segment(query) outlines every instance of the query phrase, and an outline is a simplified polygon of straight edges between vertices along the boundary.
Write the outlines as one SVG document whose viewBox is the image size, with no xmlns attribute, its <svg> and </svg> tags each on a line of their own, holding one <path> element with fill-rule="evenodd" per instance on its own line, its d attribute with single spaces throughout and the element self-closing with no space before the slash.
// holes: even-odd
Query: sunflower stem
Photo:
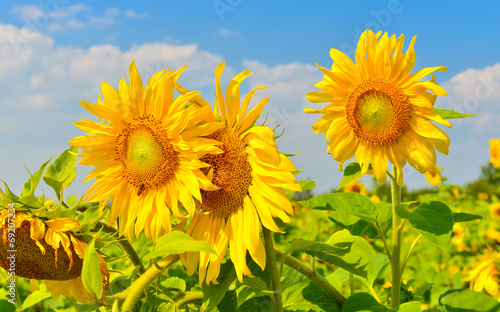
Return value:
<svg viewBox="0 0 500 312">
<path fill-rule="evenodd" d="M 180 259 L 179 255 L 175 254 L 176 255 L 170 255 L 158 262 L 159 266 L 163 269 L 158 269 L 155 265 L 150 268 L 143 274 L 126 290 L 124 295 L 126 296 L 121 311 L 125 312 L 133 310 L 135 305 L 137 301 L 141 295 L 151 282 L 153 282 L 157 277 L 161 275 L 164 270 L 174 263 Z"/>
<path fill-rule="evenodd" d="M 277 248 L 275 248 L 276 257 L 280 260 L 284 257 L 284 263 L 291 268 L 295 270 L 303 275 L 308 278 L 322 289 L 331 297 L 341 306 L 342 306 L 346 298 L 336 289 L 322 276 L 313 271 L 307 266 L 295 258 L 289 255 L 284 255 L 284 252 Z"/>
<path fill-rule="evenodd" d="M 139 266 L 139 273 L 142 274 L 146 271 L 140 258 L 137 254 L 135 250 L 128 240 L 124 238 L 120 238 L 116 241 L 123 251 L 125 251 L 128 255 L 130 260 L 134 266 Z M 118 233 L 118 230 L 115 228 L 102 221 L 99 221 L 95 228 L 97 230 L 101 230 L 107 233 L 114 234 Z"/>
<path fill-rule="evenodd" d="M 272 232 L 264 226 L 262 226 L 263 233 L 265 244 L 265 249 L 266 253 L 267 263 L 268 264 L 272 282 L 274 292 L 275 304 L 275 310 L 278 312 L 283 312 L 283 308 L 281 288 L 281 280 L 280 275 L 277 268 L 276 258 L 274 245 L 273 232 Z"/>
<path fill-rule="evenodd" d="M 186 305 L 190 303 L 199 301 L 203 301 L 204 296 L 203 292 L 195 291 L 191 292 L 178 292 L 174 297 L 173 295 L 172 299 L 177 307 L 180 308 L 181 306 Z"/>
<path fill-rule="evenodd" d="M 397 215 L 396 211 L 396 207 L 400 206 L 401 202 L 401 187 L 397 183 L 397 170 L 395 165 L 393 165 L 393 173 L 391 186 L 392 200 L 393 233 L 392 252 L 391 262 L 392 270 L 392 279 L 391 302 L 391 307 L 398 307 L 400 303 L 400 295 L 401 273 L 401 249 L 402 223 L 402 219 Z"/>
</svg>

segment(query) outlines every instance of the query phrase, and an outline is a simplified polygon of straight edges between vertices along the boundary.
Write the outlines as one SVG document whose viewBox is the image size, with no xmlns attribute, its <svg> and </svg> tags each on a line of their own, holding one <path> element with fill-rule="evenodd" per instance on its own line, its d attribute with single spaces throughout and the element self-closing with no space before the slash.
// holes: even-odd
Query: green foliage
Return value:
<svg viewBox="0 0 500 312">
<path fill-rule="evenodd" d="M 443 249 L 451 237 L 451 233 L 453 229 L 453 214 L 447 205 L 441 202 L 432 201 L 427 203 L 422 203 L 419 207 L 412 211 L 409 211 L 402 207 L 396 207 L 396 211 L 399 217 L 409 220 L 412 226 L 421 234 L 434 244 L 440 248 Z"/>
<path fill-rule="evenodd" d="M 178 231 L 173 231 L 159 238 L 157 242 L 154 250 L 143 257 L 144 260 L 148 260 L 159 257 L 165 257 L 171 254 L 180 254 L 187 251 L 198 251 L 212 253 L 216 253 L 209 244 L 203 241 L 197 241 L 185 233 Z"/>
<path fill-rule="evenodd" d="M 480 114 L 467 114 L 454 111 L 449 109 L 445 109 L 433 108 L 433 112 L 437 114 L 443 118 L 444 119 L 453 119 L 466 118 L 476 116 Z"/>
<path fill-rule="evenodd" d="M 87 246 L 85 250 L 85 255 L 83 263 L 82 274 L 82 280 L 83 284 L 87 290 L 98 298 L 101 298 L 103 291 L 103 284 L 101 274 L 99 260 L 95 248 L 95 240 L 92 240 Z"/>
<path fill-rule="evenodd" d="M 450 312 L 496 312 L 500 311 L 500 303 L 493 298 L 482 293 L 475 292 L 471 290 L 450 290 L 443 294 L 439 299 L 440 305 L 443 311 Z"/>
<path fill-rule="evenodd" d="M 43 177 L 45 183 L 53 188 L 58 198 L 60 198 L 61 190 L 69 186 L 76 176 L 77 172 L 75 166 L 78 150 L 79 149 L 73 146 L 63 152 L 47 169 Z"/>
</svg>

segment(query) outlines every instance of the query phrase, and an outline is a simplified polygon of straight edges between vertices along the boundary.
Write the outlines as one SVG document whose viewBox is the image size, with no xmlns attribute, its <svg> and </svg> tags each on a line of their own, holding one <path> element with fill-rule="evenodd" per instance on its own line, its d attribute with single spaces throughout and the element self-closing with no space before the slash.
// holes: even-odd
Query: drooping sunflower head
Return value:
<svg viewBox="0 0 500 312">
<path fill-rule="evenodd" d="M 216 96 L 213 115 L 206 122 L 218 122 L 222 127 L 207 137 L 218 141 L 223 153 L 215 155 L 206 155 L 200 159 L 211 166 L 204 170 L 218 190 L 202 190 L 201 195 L 202 199 L 197 212 L 190 223 L 187 232 L 196 239 L 208 242 L 218 254 L 213 254 L 189 252 L 182 255 L 181 259 L 191 275 L 199 267 L 200 283 L 204 281 L 216 283 L 221 263 L 229 246 L 231 260 L 234 264 L 238 278 L 241 282 L 244 275 L 252 276 L 246 262 L 247 251 L 257 264 L 264 270 L 265 264 L 265 254 L 263 242 L 260 236 L 261 225 L 275 232 L 281 232 L 273 218 L 277 218 L 289 223 L 293 210 L 283 188 L 300 191 L 300 187 L 291 172 L 296 170 L 291 161 L 277 150 L 274 133 L 269 127 L 254 125 L 268 99 L 264 98 L 247 113 L 250 101 L 254 94 L 260 87 L 250 91 L 240 103 L 240 86 L 243 80 L 250 75 L 248 70 L 237 75 L 229 82 L 224 95 L 221 86 L 220 79 L 224 66 L 222 62 L 215 71 L 216 85 Z M 193 100 L 202 107 L 210 106 L 198 95 Z M 181 93 L 188 92 L 180 89 Z"/>
<path fill-rule="evenodd" d="M 85 119 L 74 124 L 88 134 L 70 140 L 71 144 L 83 149 L 79 163 L 96 167 L 85 180 L 97 179 L 87 192 L 88 200 L 100 202 L 102 208 L 111 201 L 110 223 L 119 218 L 120 234 L 126 233 L 131 238 L 134 227 L 136 237 L 144 228 L 147 238 L 155 240 L 164 233 L 171 230 L 171 214 L 182 218 L 186 213 L 193 214 L 195 207 L 195 199 L 201 200 L 200 189 L 215 189 L 200 169 L 209 166 L 198 159 L 208 153 L 215 154 L 220 153 L 216 141 L 201 137 L 210 135 L 221 126 L 214 123 L 206 123 L 202 126 L 197 126 L 211 111 L 209 107 L 188 104 L 189 100 L 200 92 L 187 92 L 177 97 L 174 96 L 176 81 L 183 69 L 175 71 L 161 71 L 153 75 L 144 88 L 141 79 L 133 62 L 129 68 L 130 86 L 121 79 L 118 92 L 105 82 L 101 84 L 103 100 L 98 96 L 98 105 L 81 101 L 82 106 L 105 121 L 100 123 Z"/>
<path fill-rule="evenodd" d="M 491 154 L 490 161 L 491 162 L 494 168 L 500 168 L 500 139 L 492 139 L 494 138 L 490 139 L 489 144 L 490 145 L 489 150 Z"/>
<path fill-rule="evenodd" d="M 71 230 L 80 226 L 76 221 L 66 218 L 61 218 L 44 221 L 34 216 L 21 212 L 14 213 L 10 210 L 2 209 L 0 213 L 0 266 L 5 269 L 8 273 L 34 280 L 45 280 L 47 287 L 51 292 L 55 301 L 61 293 L 75 298 L 82 303 L 91 303 L 97 299 L 84 288 L 81 278 L 81 275 L 86 244 L 83 240 L 76 237 Z M 101 256 L 97 254 L 99 260 L 102 280 L 105 293 L 109 285 L 109 275 L 106 263 Z"/>
<path fill-rule="evenodd" d="M 330 71 L 318 65 L 326 78 L 315 86 L 322 90 L 306 94 L 309 102 L 318 103 L 330 102 L 327 106 L 318 110 L 305 108 L 305 113 L 319 113 L 323 115 L 312 127 L 316 133 L 324 133 L 329 152 L 342 168 L 343 162 L 355 156 L 362 169 L 361 176 L 369 172 L 370 164 L 378 181 L 385 184 L 388 160 L 396 166 L 398 184 L 403 186 L 403 167 L 407 162 L 422 173 L 432 169 L 436 161 L 436 150 L 447 155 L 449 144 L 449 138 L 442 130 L 429 121 L 433 121 L 451 127 L 449 123 L 432 111 L 437 95 L 446 95 L 446 91 L 435 83 L 435 78 L 432 72 L 446 70 L 443 66 L 426 68 L 410 74 L 415 64 L 414 37 L 406 53 L 403 52 L 404 35 L 398 38 L 394 35 L 390 37 L 385 32 L 381 37 L 381 32 L 375 34 L 369 29 L 361 35 L 355 54 L 355 63 L 339 50 L 331 49 L 330 54 L 334 62 Z M 428 74 L 432 75 L 429 80 L 423 80 Z"/>
</svg>

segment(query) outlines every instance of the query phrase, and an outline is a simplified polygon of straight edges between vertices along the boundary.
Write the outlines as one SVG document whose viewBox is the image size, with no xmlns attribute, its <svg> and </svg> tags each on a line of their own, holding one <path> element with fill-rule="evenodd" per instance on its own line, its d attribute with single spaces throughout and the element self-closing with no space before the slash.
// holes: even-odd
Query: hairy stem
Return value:
<svg viewBox="0 0 500 312">
<path fill-rule="evenodd" d="M 265 244 L 265 247 L 267 263 L 268 264 L 272 282 L 274 292 L 275 306 L 275 310 L 278 312 L 283 312 L 283 308 L 281 286 L 280 275 L 277 268 L 276 258 L 274 244 L 273 234 L 270 230 L 263 226 L 262 227 Z"/>
<path fill-rule="evenodd" d="M 396 211 L 396 207 L 401 205 L 401 187 L 397 183 L 397 172 L 396 167 L 397 166 L 393 165 L 393 174 L 391 186 L 392 200 L 393 233 L 392 252 L 391 262 L 392 270 L 392 282 L 391 307 L 398 307 L 400 303 L 400 294 L 401 272 L 401 246 L 402 222 L 401 218 L 397 215 Z"/>
<path fill-rule="evenodd" d="M 156 279 L 167 268 L 181 258 L 176 254 L 174 255 L 170 255 L 166 257 L 162 260 L 157 263 L 161 269 L 158 269 L 157 265 L 150 268 L 135 281 L 125 292 L 125 298 L 124 302 L 122 306 L 122 311 L 126 312 L 128 311 L 132 311 L 137 301 L 148 285 Z"/>
<path fill-rule="evenodd" d="M 342 306 L 346 298 L 336 289 L 323 277 L 315 272 L 314 272 L 307 266 L 295 258 L 289 255 L 284 255 L 284 252 L 275 247 L 276 257 L 281 260 L 284 256 L 284 263 L 288 266 L 307 277 L 308 278 L 322 289 L 331 297 L 341 306 Z"/>
<path fill-rule="evenodd" d="M 186 304 L 203 300 L 204 296 L 203 292 L 195 291 L 191 292 L 178 292 L 172 299 L 178 308 Z"/>
</svg>

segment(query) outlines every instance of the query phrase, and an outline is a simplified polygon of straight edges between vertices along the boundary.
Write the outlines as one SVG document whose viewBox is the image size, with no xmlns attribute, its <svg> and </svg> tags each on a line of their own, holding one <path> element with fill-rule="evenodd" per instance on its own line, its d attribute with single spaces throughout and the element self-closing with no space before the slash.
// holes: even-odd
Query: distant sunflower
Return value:
<svg viewBox="0 0 500 312">
<path fill-rule="evenodd" d="M 404 36 L 398 38 L 394 35 L 390 37 L 385 32 L 380 38 L 381 32 L 375 34 L 369 29 L 361 35 L 355 54 L 356 64 L 340 50 L 331 49 L 330 54 L 334 62 L 330 71 L 318 65 L 326 78 L 315 86 L 322 90 L 306 94 L 309 102 L 318 103 L 329 102 L 330 104 L 319 110 L 305 109 L 305 113 L 319 113 L 323 115 L 313 126 L 314 133 L 324 133 L 328 146 L 327 150 L 335 160 L 340 162 L 339 169 L 342 169 L 343 162 L 355 156 L 361 167 L 361 177 L 368 172 L 370 164 L 379 183 L 386 183 L 388 160 L 397 167 L 397 183 L 403 187 L 403 173 L 402 169 L 407 162 L 422 173 L 432 169 L 436 161 L 435 149 L 444 154 L 448 154 L 449 136 L 429 120 L 451 127 L 449 123 L 433 112 L 433 106 L 437 95 L 446 95 L 446 91 L 435 83 L 435 78 L 432 72 L 446 70 L 444 66 L 426 68 L 410 74 L 415 64 L 414 37 L 406 53 L 402 52 Z M 427 81 L 422 79 L 430 74 L 431 78 Z"/>
<path fill-rule="evenodd" d="M 359 181 L 358 181 L 355 179 L 345 185 L 343 189 L 343 192 L 351 192 L 358 193 L 365 196 L 369 196 L 368 191 L 366 187 L 363 182 Z"/>
<path fill-rule="evenodd" d="M 192 106 L 186 107 L 189 99 L 199 93 L 195 91 L 174 98 L 175 82 L 183 70 L 156 72 L 144 88 L 133 61 L 129 68 L 130 86 L 122 79 L 119 84 L 119 91 L 115 91 L 108 83 L 101 83 L 103 102 L 98 96 L 98 104 L 80 101 L 81 105 L 90 112 L 105 120 L 101 123 L 85 119 L 73 124 L 90 134 L 74 138 L 69 142 L 74 146 L 84 149 L 80 164 L 97 167 L 84 180 L 97 179 L 85 195 L 88 201 L 100 202 L 103 208 L 112 199 L 111 206 L 110 223 L 119 218 L 119 231 L 132 237 L 135 222 L 135 233 L 136 237 L 144 229 L 147 238 L 155 240 L 164 233 L 171 231 L 171 213 L 178 217 L 183 217 L 184 213 L 180 208 L 179 201 L 191 215 L 195 208 L 194 198 L 201 200 L 200 187 L 209 190 L 216 189 L 209 181 L 200 169 L 209 166 L 198 159 L 208 153 L 215 154 L 221 152 L 215 145 L 216 141 L 198 137 L 209 135 L 220 127 L 215 123 L 196 126 L 211 110 Z"/>
<path fill-rule="evenodd" d="M 440 172 L 441 171 L 439 167 L 436 166 L 435 168 L 424 173 L 427 181 L 430 185 L 435 186 L 439 185 L 442 181 L 441 175 Z"/>
<path fill-rule="evenodd" d="M 463 279 L 463 281 L 470 281 L 470 289 L 480 293 L 483 289 L 492 296 L 496 296 L 499 294 L 500 272 L 498 268 L 498 264 L 500 260 L 500 253 L 489 251 L 489 254 L 483 257 L 480 261 L 476 263 L 474 269 L 469 272 L 467 278 Z"/>
<path fill-rule="evenodd" d="M 206 121 L 217 122 L 224 126 L 207 137 L 220 142 L 219 147 L 225 152 L 217 155 L 207 155 L 200 160 L 212 165 L 210 169 L 203 169 L 219 189 L 214 191 L 201 191 L 202 201 L 188 227 L 187 231 L 194 239 L 207 241 L 218 254 L 189 252 L 180 256 L 190 275 L 199 267 L 199 282 L 216 283 L 222 261 L 229 246 L 231 260 L 234 265 L 238 279 L 242 281 L 243 275 L 252 276 L 246 262 L 247 251 L 257 264 L 264 270 L 266 261 L 264 245 L 260 235 L 262 225 L 272 231 L 282 232 L 272 218 L 278 218 L 287 223 L 294 211 L 283 188 L 297 191 L 301 189 L 291 172 L 296 170 L 292 162 L 284 155 L 278 152 L 273 131 L 267 126 L 255 126 L 255 123 L 268 99 L 264 98 L 246 114 L 249 103 L 254 94 L 260 87 L 249 92 L 240 105 L 240 84 L 249 74 L 250 70 L 243 71 L 231 80 L 223 96 L 220 79 L 225 63 L 221 63 L 215 71 L 216 85 L 216 96 L 214 112 Z M 192 100 L 204 107 L 210 106 L 199 96 Z M 184 89 L 179 89 L 180 93 L 186 93 Z"/>
<path fill-rule="evenodd" d="M 492 164 L 494 168 L 500 169 L 500 139 L 496 138 L 498 139 L 490 139 L 489 144 L 490 145 L 489 150 L 491 154 L 490 161 Z"/>
<path fill-rule="evenodd" d="M 67 218 L 61 218 L 44 221 L 34 216 L 21 212 L 16 212 L 14 219 L 9 211 L 4 209 L 0 213 L 0 266 L 9 272 L 11 265 L 10 257 L 15 256 L 15 275 L 34 280 L 44 280 L 47 287 L 55 301 L 62 294 L 76 299 L 80 302 L 86 304 L 91 303 L 97 299 L 86 290 L 82 282 L 81 275 L 85 250 L 87 244 L 74 235 L 71 230 L 79 226 L 78 222 Z M 109 285 L 109 276 L 106 261 L 97 253 L 100 265 L 101 276 L 105 293 Z"/>
</svg>

